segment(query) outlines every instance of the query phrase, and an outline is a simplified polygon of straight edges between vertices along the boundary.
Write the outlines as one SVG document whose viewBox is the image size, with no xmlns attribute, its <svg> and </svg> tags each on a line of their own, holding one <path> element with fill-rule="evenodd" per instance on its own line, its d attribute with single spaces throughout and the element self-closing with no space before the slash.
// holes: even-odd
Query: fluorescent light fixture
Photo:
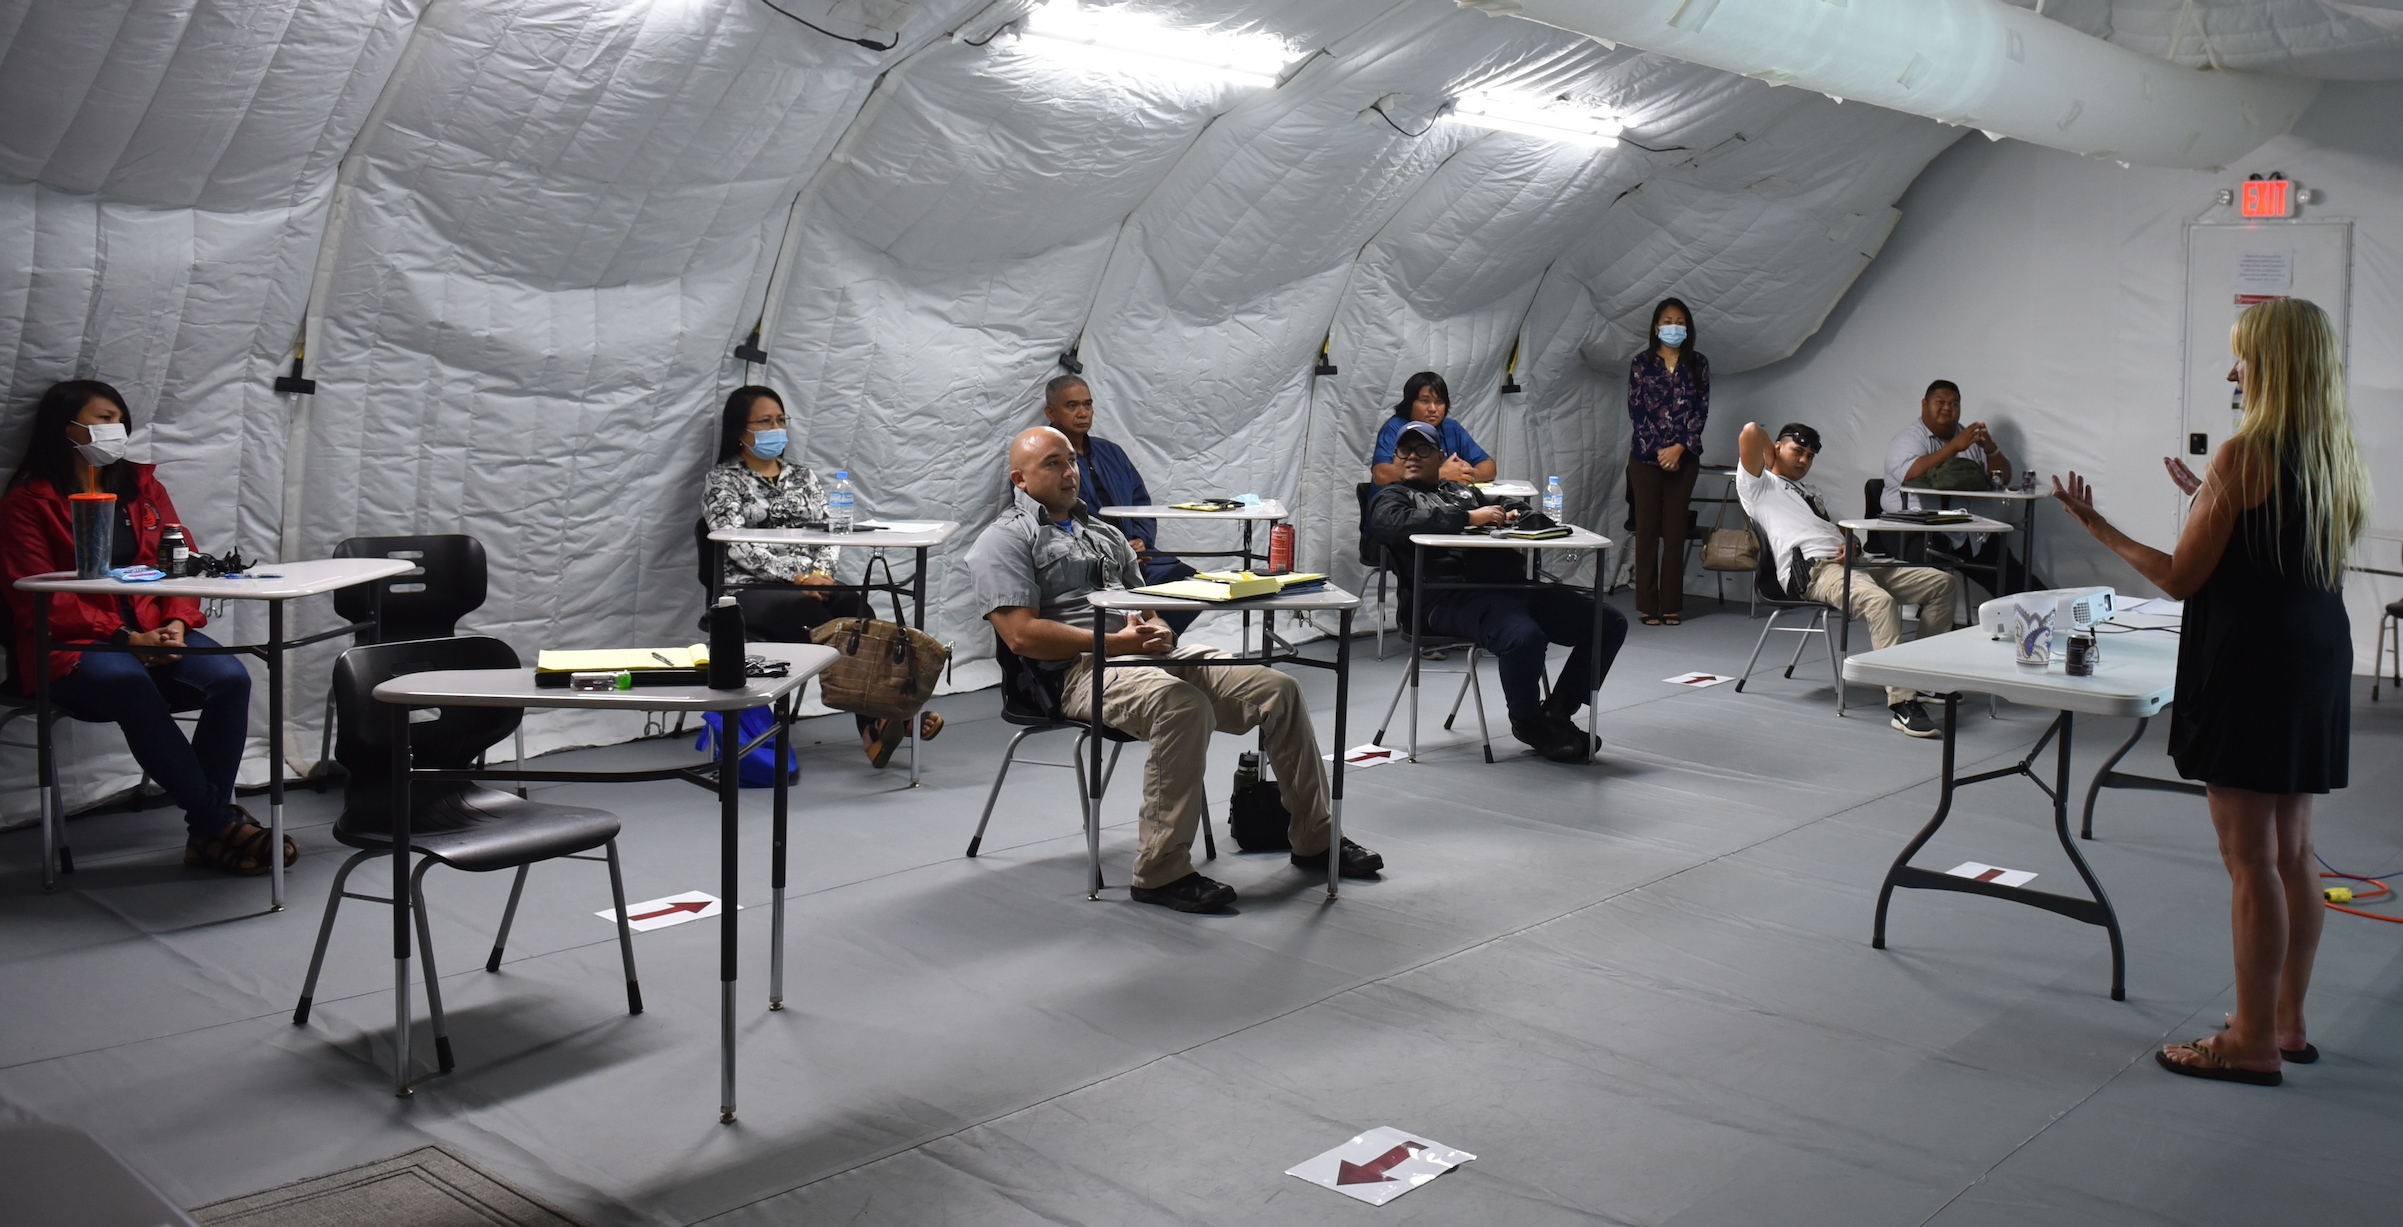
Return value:
<svg viewBox="0 0 2403 1227">
<path fill-rule="evenodd" d="M 1150 14 L 1130 11 L 1124 6 L 1084 8 L 1073 0 L 1052 0 L 1028 15 L 1022 35 L 1057 49 L 1082 49 L 1082 53 L 1105 52 L 1115 61 L 1131 56 L 1149 66 L 1252 86 L 1273 88 L 1294 53 L 1283 41 L 1269 35 L 1209 33 L 1172 26 Z"/>
<path fill-rule="evenodd" d="M 1616 147 L 1623 125 L 1607 113 L 1588 113 L 1553 102 L 1489 94 L 1470 94 L 1459 97 L 1447 118 L 1459 123 L 1591 147 Z"/>
</svg>

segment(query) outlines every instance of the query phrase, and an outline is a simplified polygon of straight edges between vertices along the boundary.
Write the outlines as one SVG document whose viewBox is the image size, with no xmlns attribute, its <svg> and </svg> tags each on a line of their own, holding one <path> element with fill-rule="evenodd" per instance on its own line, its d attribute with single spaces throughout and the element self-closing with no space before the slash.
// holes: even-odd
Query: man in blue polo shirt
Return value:
<svg viewBox="0 0 2403 1227">
<path fill-rule="evenodd" d="M 1080 497 L 1088 510 L 1097 514 L 1102 507 L 1148 505 L 1153 501 L 1142 476 L 1121 446 L 1089 433 L 1094 419 L 1094 399 L 1088 384 L 1077 375 L 1061 375 L 1047 383 L 1044 411 L 1048 423 L 1067 437 L 1076 451 L 1081 476 Z M 1197 571 L 1177 557 L 1153 550 L 1158 523 L 1150 518 L 1115 521 L 1141 558 L 1145 584 L 1159 584 L 1193 576 Z M 1162 619 L 1181 635 L 1199 615 L 1193 612 L 1162 614 Z"/>
</svg>

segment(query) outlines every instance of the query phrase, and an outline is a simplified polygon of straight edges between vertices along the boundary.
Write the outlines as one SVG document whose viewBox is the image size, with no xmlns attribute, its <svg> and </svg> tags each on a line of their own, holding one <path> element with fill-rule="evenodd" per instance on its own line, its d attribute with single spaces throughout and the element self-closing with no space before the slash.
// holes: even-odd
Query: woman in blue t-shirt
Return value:
<svg viewBox="0 0 2403 1227">
<path fill-rule="evenodd" d="M 1445 480 L 1472 483 L 1493 481 L 1498 465 L 1457 421 L 1450 419 L 1448 386 L 1440 375 L 1424 370 L 1408 378 L 1401 397 L 1378 435 L 1372 456 L 1372 479 L 1379 487 L 1400 479 L 1394 460 L 1395 445 L 1404 427 L 1414 420 L 1435 427 L 1442 438 L 1445 455 L 1440 476 Z"/>
</svg>

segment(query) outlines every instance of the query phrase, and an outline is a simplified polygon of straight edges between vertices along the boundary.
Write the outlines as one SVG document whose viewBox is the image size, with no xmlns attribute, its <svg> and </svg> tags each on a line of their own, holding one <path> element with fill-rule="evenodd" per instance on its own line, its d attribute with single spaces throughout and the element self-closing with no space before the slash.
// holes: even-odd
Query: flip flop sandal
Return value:
<svg viewBox="0 0 2403 1227">
<path fill-rule="evenodd" d="M 2277 1071 L 2256 1071 L 2234 1067 L 2217 1051 L 2198 1040 L 2177 1047 L 2200 1054 L 2208 1064 L 2196 1065 L 2173 1059 L 2165 1049 L 2155 1049 L 2154 1058 L 2161 1067 L 2175 1074 L 2201 1079 L 2234 1082 L 2249 1085 L 2274 1087 L 2282 1084 L 2282 1073 Z"/>
<path fill-rule="evenodd" d="M 922 713 L 919 719 L 919 740 L 930 741 L 936 738 L 945 726 L 945 721 L 939 713 L 929 711 Z"/>
<path fill-rule="evenodd" d="M 1655 616 L 1645 615 L 1640 617 L 1640 620 L 1643 625 L 1655 627 L 1665 625 L 1662 618 Z"/>
<path fill-rule="evenodd" d="M 1677 626 L 1681 625 L 1681 615 L 1663 615 L 1662 622 L 1668 626 Z"/>
<path fill-rule="evenodd" d="M 2296 1050 L 2281 1049 L 2280 1054 L 2283 1061 L 2295 1064 L 2314 1064 L 2320 1059 L 2320 1053 L 2314 1044 L 2307 1042 L 2303 1048 Z M 2223 1030 L 2233 1026 L 2233 1016 L 2223 1015 Z"/>
<path fill-rule="evenodd" d="M 906 738 L 912 722 L 906 719 L 886 719 L 880 723 L 876 740 L 868 752 L 872 766 L 881 770 L 889 763 L 895 751 Z"/>
</svg>

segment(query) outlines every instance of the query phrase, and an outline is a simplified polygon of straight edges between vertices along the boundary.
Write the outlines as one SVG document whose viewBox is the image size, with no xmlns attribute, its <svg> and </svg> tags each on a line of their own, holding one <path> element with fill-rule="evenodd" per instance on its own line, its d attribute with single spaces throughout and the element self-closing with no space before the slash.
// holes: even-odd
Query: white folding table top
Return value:
<svg viewBox="0 0 2403 1227">
<path fill-rule="evenodd" d="M 2052 497 L 2050 490 L 2023 491 L 2019 490 L 1997 490 L 1975 491 L 1944 490 L 1905 486 L 1896 488 L 1898 492 L 1926 497 L 1953 497 L 2028 502 Z"/>
<path fill-rule="evenodd" d="M 1537 487 L 1531 482 L 1504 479 L 1481 484 L 1470 483 L 1477 489 L 1487 494 L 1502 497 L 1534 498 L 1539 494 Z"/>
<path fill-rule="evenodd" d="M 2011 639 L 1994 639 L 1980 626 L 1848 657 L 1842 666 L 1845 681 L 1910 688 L 1930 692 L 1964 691 L 1989 694 L 2026 706 L 2096 715 L 2142 717 L 2155 715 L 2173 699 L 2180 619 L 2136 614 L 2107 625 L 2098 637 L 2101 658 L 2092 677 L 2067 676 L 2061 639 L 2056 636 L 2052 662 L 2041 669 L 2017 664 Z"/>
<path fill-rule="evenodd" d="M 1113 612 L 1140 611 L 1197 611 L 1220 610 L 1256 611 L 1338 611 L 1357 608 L 1361 602 L 1357 595 L 1329 584 L 1317 591 L 1267 596 L 1224 602 L 1156 596 L 1119 588 L 1097 590 L 1087 597 L 1093 609 Z"/>
<path fill-rule="evenodd" d="M 1929 523 L 1881 518 L 1873 519 L 1847 519 L 1836 522 L 1840 528 L 1853 531 L 1943 533 L 2007 533 L 2015 530 L 2015 526 L 2005 522 L 1971 514 L 1965 518 L 1938 523 Z"/>
<path fill-rule="evenodd" d="M 942 545 L 957 533 L 962 526 L 956 521 L 911 521 L 870 518 L 869 523 L 884 525 L 882 529 L 841 533 L 814 529 L 740 528 L 713 530 L 709 535 L 710 541 L 724 543 L 854 546 L 862 548 L 924 548 Z"/>
<path fill-rule="evenodd" d="M 1270 499 L 1224 511 L 1199 511 L 1180 509 L 1167 505 L 1130 505 L 1103 507 L 1096 513 L 1105 518 L 1120 519 L 1173 519 L 1251 521 L 1283 520 L 1289 518 L 1288 510 L 1281 501 Z"/>
<path fill-rule="evenodd" d="M 261 563 L 239 577 L 183 577 L 143 583 L 130 583 L 108 578 L 78 579 L 71 570 L 26 577 L 15 584 L 18 590 L 117 596 L 171 596 L 195 599 L 289 600 L 328 592 L 414 571 L 418 565 L 410 560 L 387 558 L 334 558 L 280 563 Z"/>
<path fill-rule="evenodd" d="M 537 685 L 535 669 L 438 670 L 404 674 L 379 684 L 373 694 L 378 701 L 407 706 L 448 706 L 514 708 L 611 708 L 646 711 L 733 711 L 762 706 L 796 690 L 832 664 L 839 654 L 834 648 L 813 644 L 751 643 L 747 653 L 793 662 L 784 678 L 751 678 L 742 691 L 719 691 L 703 685 L 669 686 L 638 686 L 630 690 L 590 692 Z"/>
<path fill-rule="evenodd" d="M 1571 526 L 1570 536 L 1532 540 L 1503 538 L 1476 534 L 1412 534 L 1409 538 L 1412 544 L 1436 548 L 1599 551 L 1614 544 L 1611 539 L 1582 528 Z"/>
</svg>

